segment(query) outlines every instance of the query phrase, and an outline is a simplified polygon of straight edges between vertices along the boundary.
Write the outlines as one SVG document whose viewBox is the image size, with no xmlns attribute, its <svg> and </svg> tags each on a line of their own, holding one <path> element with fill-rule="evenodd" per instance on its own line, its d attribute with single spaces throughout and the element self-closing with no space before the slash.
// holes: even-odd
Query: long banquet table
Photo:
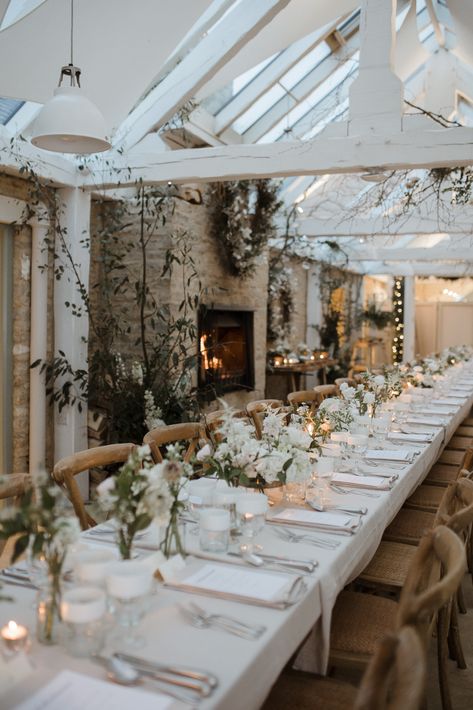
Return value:
<svg viewBox="0 0 473 710">
<path fill-rule="evenodd" d="M 399 476 L 391 490 L 380 493 L 379 497 L 360 497 L 356 491 L 347 495 L 333 494 L 333 502 L 367 507 L 368 511 L 359 530 L 353 536 L 333 537 L 341 542 L 337 550 L 326 550 L 300 543 L 283 542 L 274 532 L 274 526 L 267 525 L 258 540 L 266 552 L 301 559 L 316 559 L 319 564 L 313 573 L 305 577 L 307 592 L 298 603 L 282 611 L 233 602 L 228 600 L 191 595 L 159 586 L 152 600 L 151 608 L 141 625 L 141 631 L 146 637 L 146 646 L 135 653 L 150 660 L 183 664 L 211 671 L 219 678 L 219 686 L 211 696 L 198 704 L 202 709 L 229 710 L 250 710 L 259 708 L 282 669 L 305 640 L 296 662 L 298 668 L 323 672 L 327 661 L 331 613 L 337 596 L 346 584 L 357 576 L 375 553 L 386 527 L 396 515 L 406 499 L 425 477 L 456 429 L 469 412 L 473 403 L 473 383 L 470 393 L 465 393 L 464 403 L 445 419 L 445 426 L 431 430 L 435 433 L 431 443 L 417 446 L 422 451 L 406 469 L 394 471 Z M 30 657 L 37 670 L 0 701 L 2 708 L 14 707 L 61 670 L 68 668 L 96 678 L 105 678 L 104 669 L 89 660 L 69 657 L 60 646 L 45 647 L 33 642 Z M 230 614 L 246 622 L 264 624 L 268 629 L 258 641 L 248 641 L 210 628 L 197 629 L 187 624 L 179 612 L 178 604 L 195 599 L 205 610 Z M 13 586 L 4 588 L 16 598 L 13 604 L 2 603 L 0 607 L 0 626 L 12 618 L 28 626 L 34 633 L 34 591 Z M 143 689 L 152 690 L 152 681 L 142 684 Z M 95 545 L 102 544 L 88 536 L 87 542 Z M 172 708 L 183 707 L 179 702 L 173 702 Z"/>
</svg>

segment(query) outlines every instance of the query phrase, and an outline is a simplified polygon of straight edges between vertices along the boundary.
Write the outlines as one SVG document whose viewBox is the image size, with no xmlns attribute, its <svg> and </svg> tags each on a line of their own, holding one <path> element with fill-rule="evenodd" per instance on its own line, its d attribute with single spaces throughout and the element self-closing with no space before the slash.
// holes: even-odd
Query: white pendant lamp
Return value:
<svg viewBox="0 0 473 710">
<path fill-rule="evenodd" d="M 71 0 L 71 60 L 69 64 L 61 68 L 59 86 L 55 89 L 53 98 L 46 103 L 40 112 L 34 124 L 31 142 L 35 146 L 45 150 L 65 153 L 86 154 L 101 152 L 109 149 L 111 145 L 105 136 L 106 130 L 105 121 L 101 113 L 94 103 L 83 94 L 80 85 L 81 69 L 73 65 L 73 21 L 74 15 L 73 0 Z M 62 86 L 62 79 L 69 76 L 70 86 Z"/>
</svg>

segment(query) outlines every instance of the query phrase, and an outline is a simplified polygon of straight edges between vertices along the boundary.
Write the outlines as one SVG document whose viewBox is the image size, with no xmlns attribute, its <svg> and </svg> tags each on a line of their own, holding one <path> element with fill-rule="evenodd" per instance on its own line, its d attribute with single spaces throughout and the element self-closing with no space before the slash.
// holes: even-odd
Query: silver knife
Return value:
<svg viewBox="0 0 473 710">
<path fill-rule="evenodd" d="M 179 676 L 198 681 L 203 684 L 208 686 L 212 689 L 218 686 L 219 681 L 213 674 L 181 666 L 176 666 L 172 665 L 168 666 L 157 662 L 152 662 L 145 659 L 120 652 L 116 652 L 112 655 L 142 670 L 146 670 L 150 672 L 156 672 Z"/>
<path fill-rule="evenodd" d="M 293 560 L 283 557 L 266 554 L 258 551 L 257 555 L 266 562 L 275 564 L 287 568 L 300 570 L 308 572 L 313 572 L 318 565 L 318 562 L 314 561 Z M 226 554 L 235 557 L 237 557 L 244 560 L 244 556 L 240 553 L 231 551 Z"/>
</svg>

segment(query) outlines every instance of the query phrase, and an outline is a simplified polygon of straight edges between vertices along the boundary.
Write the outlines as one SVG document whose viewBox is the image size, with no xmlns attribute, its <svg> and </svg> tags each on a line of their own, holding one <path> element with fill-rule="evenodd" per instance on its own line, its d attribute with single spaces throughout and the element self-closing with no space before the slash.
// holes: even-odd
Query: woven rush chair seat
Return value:
<svg viewBox="0 0 473 710">
<path fill-rule="evenodd" d="M 467 416 L 462 422 L 462 426 L 473 426 L 473 416 Z"/>
<path fill-rule="evenodd" d="M 473 446 L 473 437 L 459 435 L 455 434 L 450 440 L 445 450 L 453 450 L 464 451 L 469 447 Z"/>
<path fill-rule="evenodd" d="M 417 510 L 407 509 L 401 509 L 397 515 L 391 523 L 386 529 L 383 536 L 383 540 L 405 543 L 411 545 L 417 545 L 420 539 L 426 532 L 434 527 L 436 515 L 435 513 Z"/>
<path fill-rule="evenodd" d="M 473 437 L 473 426 L 468 426 L 461 424 L 457 429 L 455 432 L 455 435 L 465 436 L 469 436 Z"/>
<path fill-rule="evenodd" d="M 426 677 L 426 656 L 420 636 L 412 626 L 404 626 L 396 633 L 385 636 L 379 644 L 362 678 L 358 690 L 350 684 L 340 680 L 300 672 L 288 671 L 281 675 L 263 706 L 263 710 L 285 710 L 292 708 L 299 710 L 419 710 L 424 693 Z"/>
<path fill-rule="evenodd" d="M 335 653 L 337 657 L 337 665 L 341 659 L 343 665 L 345 660 L 349 665 L 363 668 L 375 651 L 377 643 L 388 633 L 395 629 L 398 605 L 396 601 L 380 596 L 350 591 L 342 591 L 339 595 L 333 611 L 330 641 L 331 654 Z"/>
<path fill-rule="evenodd" d="M 357 579 L 362 584 L 374 585 L 392 589 L 397 592 L 403 585 L 407 576 L 411 562 L 416 550 L 415 546 L 403 543 L 385 541 L 382 540 L 374 556 Z"/>
<path fill-rule="evenodd" d="M 404 507 L 419 510 L 424 510 L 430 512 L 436 512 L 439 506 L 445 491 L 444 487 L 431 485 L 425 485 L 421 484 L 405 502 Z"/>
<path fill-rule="evenodd" d="M 434 464 L 426 478 L 424 480 L 424 484 L 436 486 L 446 487 L 456 479 L 458 475 L 458 467 L 451 465 L 442 463 Z"/>
<path fill-rule="evenodd" d="M 293 708 L 299 710 L 349 710 L 354 707 L 357 693 L 357 688 L 346 682 L 301 672 L 290 671 L 282 674 L 263 705 L 261 710 L 286 710 Z"/>
<path fill-rule="evenodd" d="M 463 459 L 465 450 L 454 450 L 446 448 L 439 457 L 438 462 L 440 464 L 445 464 L 457 466 L 461 466 Z"/>
</svg>

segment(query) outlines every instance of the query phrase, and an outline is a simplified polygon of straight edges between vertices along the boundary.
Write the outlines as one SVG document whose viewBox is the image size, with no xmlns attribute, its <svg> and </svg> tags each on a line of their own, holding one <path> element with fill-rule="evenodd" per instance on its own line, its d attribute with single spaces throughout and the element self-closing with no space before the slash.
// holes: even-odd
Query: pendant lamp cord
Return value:
<svg viewBox="0 0 473 710">
<path fill-rule="evenodd" d="M 73 64 L 73 40 L 74 18 L 74 0 L 71 0 L 71 22 L 70 41 L 71 53 L 70 58 L 70 62 L 72 66 Z"/>
</svg>

